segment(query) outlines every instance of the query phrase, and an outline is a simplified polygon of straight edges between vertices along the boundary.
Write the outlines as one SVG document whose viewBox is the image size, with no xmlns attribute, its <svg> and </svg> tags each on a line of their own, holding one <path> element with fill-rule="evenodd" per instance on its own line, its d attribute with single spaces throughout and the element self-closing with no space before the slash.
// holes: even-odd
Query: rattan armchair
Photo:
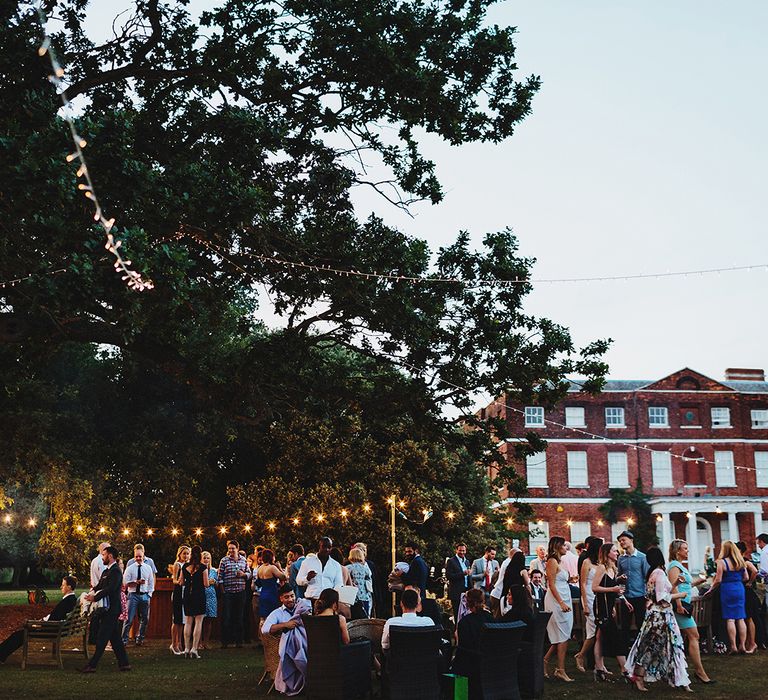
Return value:
<svg viewBox="0 0 768 700">
<path fill-rule="evenodd" d="M 381 640 L 385 623 L 383 619 L 372 618 L 368 619 L 353 620 L 348 623 L 348 630 L 351 639 L 360 638 L 370 640 L 371 648 L 371 653 L 375 655 L 382 653 Z"/>
<path fill-rule="evenodd" d="M 267 679 L 272 681 L 268 694 L 275 688 L 275 681 L 280 660 L 279 655 L 280 635 L 273 635 L 269 633 L 264 634 L 260 632 L 260 638 L 262 645 L 264 656 L 264 671 L 258 683 L 260 685 Z"/>
<path fill-rule="evenodd" d="M 546 628 L 551 615 L 551 612 L 538 612 L 535 617 L 535 621 L 532 627 L 527 631 L 518 656 L 518 686 L 521 698 L 542 698 L 544 691 L 544 674 L 543 663 Z"/>
<path fill-rule="evenodd" d="M 306 696 L 317 700 L 343 700 L 368 696 L 371 691 L 371 680 L 370 667 L 371 645 L 368 640 L 355 641 L 347 645 L 342 644 L 338 618 L 334 616 L 323 616 L 301 615 L 307 635 L 307 663 Z"/>
<path fill-rule="evenodd" d="M 390 700 L 440 700 L 440 648 L 442 629 L 436 626 L 420 627 L 412 627 L 393 625 L 389 628 L 390 646 L 387 664 L 387 676 Z"/>
<path fill-rule="evenodd" d="M 479 652 L 480 659 L 479 672 L 474 678 L 470 678 L 470 697 L 482 698 L 482 700 L 520 700 L 518 685 L 518 667 L 517 662 L 523 636 L 527 626 L 523 621 L 497 622 L 483 624 Z"/>
</svg>

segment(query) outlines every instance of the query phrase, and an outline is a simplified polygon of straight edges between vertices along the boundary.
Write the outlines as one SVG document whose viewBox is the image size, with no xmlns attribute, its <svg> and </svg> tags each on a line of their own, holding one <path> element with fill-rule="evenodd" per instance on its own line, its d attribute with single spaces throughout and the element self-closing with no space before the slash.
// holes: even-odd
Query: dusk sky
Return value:
<svg viewBox="0 0 768 700">
<path fill-rule="evenodd" d="M 520 239 L 523 254 L 536 257 L 535 278 L 612 276 L 768 263 L 765 181 L 768 146 L 766 142 L 768 51 L 763 34 L 768 22 L 768 3 L 757 0 L 728 3 L 698 0 L 596 1 L 550 0 L 543 2 L 504 2 L 490 12 L 492 21 L 518 27 L 519 77 L 535 72 L 544 80 L 532 112 L 513 137 L 501 144 L 477 144 L 455 148 L 426 137 L 426 152 L 436 160 L 447 198 L 440 206 L 417 205 L 413 220 L 363 190 L 355 195 L 361 218 L 374 210 L 390 223 L 429 241 L 433 249 L 452 241 L 459 229 L 467 229 L 478 243 L 485 232 L 512 227 Z M 570 327 L 578 344 L 609 336 L 615 341 L 607 357 L 613 378 L 657 378 L 687 365 L 720 380 L 726 367 L 766 367 L 768 338 L 764 307 L 768 283 L 768 267 L 759 271 L 636 281 L 539 285 L 529 298 L 526 309 Z M 119 3 L 95 1 L 90 24 L 106 30 Z M 197 0 L 190 7 L 213 7 L 217 3 Z"/>
</svg>

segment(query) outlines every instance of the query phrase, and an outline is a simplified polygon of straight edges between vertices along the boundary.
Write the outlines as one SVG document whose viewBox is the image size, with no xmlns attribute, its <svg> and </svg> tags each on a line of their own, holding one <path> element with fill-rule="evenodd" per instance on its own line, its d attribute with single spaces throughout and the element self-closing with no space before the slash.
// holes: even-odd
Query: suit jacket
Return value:
<svg viewBox="0 0 768 700">
<path fill-rule="evenodd" d="M 404 585 L 410 585 L 417 586 L 421 592 L 422 598 L 426 598 L 426 590 L 428 575 L 428 567 L 421 555 L 416 555 L 409 564 L 409 571 L 404 574 L 401 579 Z"/>
<path fill-rule="evenodd" d="M 95 600 L 108 599 L 109 605 L 108 614 L 116 617 L 120 615 L 121 609 L 121 599 L 120 594 L 123 581 L 123 576 L 117 563 L 104 570 L 98 583 L 94 589 L 95 593 Z"/>
<path fill-rule="evenodd" d="M 446 576 L 448 580 L 448 595 L 450 599 L 459 598 L 462 593 L 468 590 L 466 583 L 466 576 L 462 567 L 456 555 L 454 555 L 446 562 Z M 470 568 L 468 563 L 465 559 L 466 569 Z"/>
<path fill-rule="evenodd" d="M 61 599 L 50 614 L 49 621 L 57 621 L 64 620 L 76 606 L 78 602 L 78 599 L 76 595 L 72 594 Z"/>
<path fill-rule="evenodd" d="M 473 587 L 485 591 L 485 581 L 486 565 L 487 561 L 484 556 L 475 560 L 472 565 L 471 579 L 473 583 Z M 500 567 L 499 563 L 496 559 L 490 560 L 490 575 L 492 580 L 494 574 Z M 493 585 L 492 583 L 488 589 L 488 593 L 492 589 Z"/>
<path fill-rule="evenodd" d="M 544 607 L 544 599 L 546 590 L 543 586 L 537 587 L 531 585 L 531 589 L 534 605 L 537 610 L 543 611 Z"/>
</svg>

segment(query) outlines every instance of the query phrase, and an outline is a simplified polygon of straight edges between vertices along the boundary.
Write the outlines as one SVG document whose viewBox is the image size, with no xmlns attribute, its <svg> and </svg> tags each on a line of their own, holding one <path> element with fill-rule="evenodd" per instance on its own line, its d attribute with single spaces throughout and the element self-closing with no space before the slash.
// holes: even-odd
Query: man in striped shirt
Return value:
<svg viewBox="0 0 768 700">
<path fill-rule="evenodd" d="M 218 568 L 218 579 L 222 586 L 223 591 L 222 602 L 222 648 L 227 648 L 230 643 L 234 643 L 238 647 L 242 647 L 243 637 L 243 621 L 246 585 L 251 576 L 246 558 L 239 554 L 239 543 L 233 539 L 227 542 L 228 554 L 221 561 Z"/>
</svg>

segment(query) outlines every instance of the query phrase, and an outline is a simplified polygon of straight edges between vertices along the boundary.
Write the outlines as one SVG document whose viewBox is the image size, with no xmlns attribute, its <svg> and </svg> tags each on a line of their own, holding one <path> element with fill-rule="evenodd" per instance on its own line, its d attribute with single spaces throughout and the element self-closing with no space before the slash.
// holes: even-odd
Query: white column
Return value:
<svg viewBox="0 0 768 700">
<path fill-rule="evenodd" d="M 691 573 L 696 573 L 702 570 L 703 564 L 700 560 L 699 545 L 697 531 L 697 525 L 696 521 L 697 513 L 691 510 L 691 516 L 688 520 L 687 527 L 687 540 L 689 549 L 688 568 Z"/>
<path fill-rule="evenodd" d="M 728 512 L 729 536 L 730 540 L 735 543 L 739 541 L 739 533 L 737 516 L 737 512 Z"/>
<path fill-rule="evenodd" d="M 755 529 L 755 537 L 756 537 L 763 532 L 762 511 L 758 511 L 754 513 Z"/>
<path fill-rule="evenodd" d="M 661 536 L 662 552 L 666 560 L 669 555 L 669 546 L 671 542 L 670 533 L 670 513 L 661 513 L 661 522 L 662 538 Z"/>
</svg>

